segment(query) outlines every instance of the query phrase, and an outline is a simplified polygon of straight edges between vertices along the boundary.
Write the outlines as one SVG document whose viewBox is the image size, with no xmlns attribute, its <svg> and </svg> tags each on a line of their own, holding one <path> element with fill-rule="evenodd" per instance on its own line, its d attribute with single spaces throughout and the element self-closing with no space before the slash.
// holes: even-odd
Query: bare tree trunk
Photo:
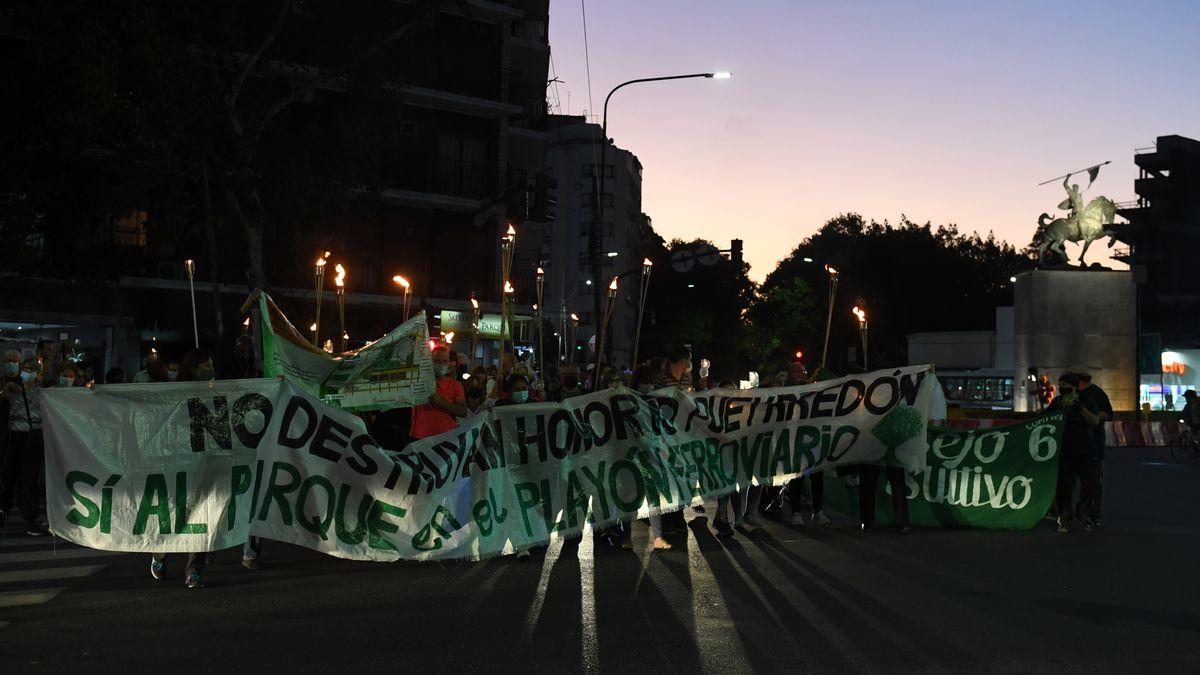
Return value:
<svg viewBox="0 0 1200 675">
<path fill-rule="evenodd" d="M 203 211 L 202 217 L 206 238 L 210 262 L 210 274 L 215 323 L 218 340 L 225 334 L 223 323 L 219 277 L 219 267 L 218 250 L 211 206 L 211 195 L 207 163 L 202 163 Z"/>
</svg>

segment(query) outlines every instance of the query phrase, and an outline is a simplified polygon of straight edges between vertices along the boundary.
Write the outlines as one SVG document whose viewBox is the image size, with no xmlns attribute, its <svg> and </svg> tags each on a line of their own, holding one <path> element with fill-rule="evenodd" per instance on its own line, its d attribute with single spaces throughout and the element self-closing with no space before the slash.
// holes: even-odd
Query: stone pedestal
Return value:
<svg viewBox="0 0 1200 675">
<path fill-rule="evenodd" d="M 1014 409 L 1019 412 L 1037 410 L 1037 404 L 1028 375 L 1031 367 L 1048 376 L 1053 383 L 1069 367 L 1082 363 L 1090 369 L 1094 382 L 1108 392 L 1115 410 L 1135 410 L 1137 398 L 1135 367 L 1136 349 L 1136 287 L 1129 271 L 1058 270 L 1036 270 L 1018 275 L 1015 290 L 1015 374 Z"/>
</svg>

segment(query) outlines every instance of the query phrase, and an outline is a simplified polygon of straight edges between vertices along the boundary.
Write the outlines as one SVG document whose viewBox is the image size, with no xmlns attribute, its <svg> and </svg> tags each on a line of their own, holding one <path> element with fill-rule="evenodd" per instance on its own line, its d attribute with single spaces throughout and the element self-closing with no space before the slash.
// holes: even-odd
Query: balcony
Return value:
<svg viewBox="0 0 1200 675">
<path fill-rule="evenodd" d="M 482 201 L 494 195 L 500 187 L 496 168 L 488 163 L 448 159 L 420 160 L 398 164 L 391 167 L 387 179 L 388 188 L 381 194 L 385 202 L 400 205 L 464 212 L 474 211 Z"/>
</svg>

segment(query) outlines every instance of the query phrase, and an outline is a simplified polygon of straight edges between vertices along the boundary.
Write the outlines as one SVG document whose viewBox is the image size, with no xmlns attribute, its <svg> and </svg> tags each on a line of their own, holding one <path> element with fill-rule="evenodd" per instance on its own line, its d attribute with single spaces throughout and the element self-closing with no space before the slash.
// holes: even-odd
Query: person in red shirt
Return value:
<svg viewBox="0 0 1200 675">
<path fill-rule="evenodd" d="M 455 428 L 458 424 L 458 419 L 467 415 L 464 391 L 461 384 L 454 376 L 454 371 L 450 364 L 448 347 L 438 346 L 432 352 L 433 367 L 436 378 L 435 392 L 430 396 L 428 403 L 415 406 L 412 414 L 411 435 L 415 440 L 440 434 Z"/>
</svg>

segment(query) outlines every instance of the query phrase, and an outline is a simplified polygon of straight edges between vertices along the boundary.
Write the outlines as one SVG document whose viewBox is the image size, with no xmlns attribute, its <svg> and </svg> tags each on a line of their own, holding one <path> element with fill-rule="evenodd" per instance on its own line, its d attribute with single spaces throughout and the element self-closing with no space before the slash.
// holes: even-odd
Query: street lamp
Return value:
<svg viewBox="0 0 1200 675">
<path fill-rule="evenodd" d="M 591 254 L 593 304 L 594 318 L 599 318 L 602 312 L 601 245 L 600 229 L 603 223 L 603 199 L 605 184 L 608 140 L 607 127 L 607 112 L 610 99 L 619 90 L 632 84 L 697 78 L 718 79 L 728 79 L 733 75 L 725 71 L 709 72 L 633 79 L 619 84 L 610 90 L 605 99 L 602 120 L 602 132 L 598 187 L 593 200 L 593 209 L 595 213 L 589 232 L 589 247 Z M 597 327 L 597 346 L 601 344 L 600 328 Z M 598 350 L 595 362 L 598 369 L 601 356 Z M 596 386 L 599 387 L 597 369 Z M 596 171 L 592 171 L 594 181 Z"/>
<path fill-rule="evenodd" d="M 834 300 L 835 301 L 839 277 L 838 270 L 825 263 L 824 268 L 828 274 L 830 281 L 827 316 L 827 322 L 822 353 L 821 368 L 825 368 L 827 361 L 827 354 Z"/>
</svg>

